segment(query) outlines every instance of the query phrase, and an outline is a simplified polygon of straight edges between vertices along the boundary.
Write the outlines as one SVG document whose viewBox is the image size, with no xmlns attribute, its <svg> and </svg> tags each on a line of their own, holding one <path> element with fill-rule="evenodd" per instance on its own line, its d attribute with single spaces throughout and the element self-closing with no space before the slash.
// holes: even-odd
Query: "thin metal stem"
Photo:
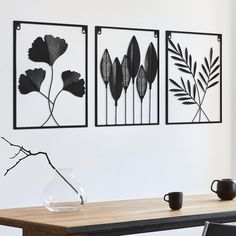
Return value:
<svg viewBox="0 0 236 236">
<path fill-rule="evenodd" d="M 51 79 L 48 92 L 48 105 L 50 113 L 50 114 L 52 117 L 54 121 L 57 125 L 58 126 L 60 126 L 52 113 L 52 110 L 50 102 L 51 91 L 53 82 L 54 71 L 53 70 L 53 66 L 51 66 Z"/>
<path fill-rule="evenodd" d="M 117 123 L 117 104 L 115 107 L 115 126 Z"/>
<path fill-rule="evenodd" d="M 142 110 L 143 106 L 142 99 L 141 101 L 141 125 L 142 123 Z"/>
<path fill-rule="evenodd" d="M 149 90 L 149 123 L 151 123 L 151 87 Z"/>
<path fill-rule="evenodd" d="M 133 125 L 135 122 L 135 100 L 134 87 L 134 82 L 133 84 Z"/>
<path fill-rule="evenodd" d="M 108 125 L 108 97 L 107 84 L 106 87 L 106 125 Z"/>
<path fill-rule="evenodd" d="M 126 94 L 126 90 L 125 92 L 125 124 L 127 124 L 127 107 Z"/>
<path fill-rule="evenodd" d="M 52 115 L 53 117 L 53 111 L 55 107 L 56 102 L 58 97 L 63 90 L 64 89 L 61 89 L 56 96 L 53 103 L 52 102 L 53 105 L 51 109 L 50 114 L 46 120 L 41 126 L 42 127 L 46 124 L 51 117 Z"/>
</svg>

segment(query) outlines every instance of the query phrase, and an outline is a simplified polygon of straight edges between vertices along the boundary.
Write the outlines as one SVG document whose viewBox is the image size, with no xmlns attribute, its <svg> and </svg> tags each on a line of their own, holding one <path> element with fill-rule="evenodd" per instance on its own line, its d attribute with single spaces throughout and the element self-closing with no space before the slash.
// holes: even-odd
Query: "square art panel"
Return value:
<svg viewBox="0 0 236 236">
<path fill-rule="evenodd" d="M 96 69 L 95 74 L 95 126 L 114 126 L 137 125 L 155 125 L 159 124 L 159 31 L 151 29 L 143 29 L 125 28 L 96 26 L 95 29 L 95 65 Z"/>
<path fill-rule="evenodd" d="M 222 34 L 202 33 L 188 32 L 166 31 L 166 124 L 189 124 L 212 123 L 218 123 L 222 122 Z"/>
<path fill-rule="evenodd" d="M 14 103 L 14 129 L 48 128 L 87 127 L 87 26 L 83 25 L 60 24 L 52 23 L 27 22 L 14 21 Z"/>
</svg>

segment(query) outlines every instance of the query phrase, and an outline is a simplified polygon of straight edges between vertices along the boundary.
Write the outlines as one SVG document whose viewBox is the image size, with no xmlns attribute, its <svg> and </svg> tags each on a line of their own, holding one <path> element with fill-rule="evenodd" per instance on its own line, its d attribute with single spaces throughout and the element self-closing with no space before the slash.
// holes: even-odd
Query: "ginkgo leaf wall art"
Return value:
<svg viewBox="0 0 236 236">
<path fill-rule="evenodd" d="M 14 129 L 45 128 L 87 127 L 87 26 L 83 25 L 30 22 L 14 21 L 14 100 Z"/>
<path fill-rule="evenodd" d="M 141 29 L 95 26 L 95 126 L 111 126 L 134 125 L 155 125 L 159 124 L 159 31 L 150 29 Z"/>
<path fill-rule="evenodd" d="M 222 35 L 220 34 L 185 32 L 173 31 L 166 31 L 166 124 L 189 124 L 212 123 L 222 123 Z"/>
</svg>

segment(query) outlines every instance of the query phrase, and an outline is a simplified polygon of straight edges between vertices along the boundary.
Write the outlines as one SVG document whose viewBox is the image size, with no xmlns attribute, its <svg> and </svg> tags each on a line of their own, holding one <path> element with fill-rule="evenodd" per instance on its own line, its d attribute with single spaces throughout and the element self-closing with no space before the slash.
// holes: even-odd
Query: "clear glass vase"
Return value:
<svg viewBox="0 0 236 236">
<path fill-rule="evenodd" d="M 44 206 L 50 211 L 54 212 L 77 211 L 85 204 L 86 200 L 87 200 L 86 195 L 82 187 L 80 186 L 75 177 L 72 169 L 68 168 L 66 169 L 59 169 L 54 171 L 56 171 L 53 178 L 46 186 L 43 191 L 42 196 L 42 201 Z"/>
</svg>

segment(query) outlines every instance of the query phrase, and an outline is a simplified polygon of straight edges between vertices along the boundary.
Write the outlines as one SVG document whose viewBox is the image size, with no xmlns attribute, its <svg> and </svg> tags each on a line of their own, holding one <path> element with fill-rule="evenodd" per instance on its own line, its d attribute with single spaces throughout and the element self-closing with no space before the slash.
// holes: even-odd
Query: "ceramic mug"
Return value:
<svg viewBox="0 0 236 236">
<path fill-rule="evenodd" d="M 223 200 L 231 200 L 235 198 L 236 194 L 236 186 L 235 182 L 231 179 L 224 179 L 220 180 L 214 180 L 211 184 L 211 191 L 212 191 L 217 194 L 218 197 Z M 216 191 L 214 188 L 215 183 L 217 183 L 216 186 Z"/>
<path fill-rule="evenodd" d="M 181 192 L 171 192 L 169 193 L 164 195 L 164 201 L 165 201 L 169 203 L 169 207 L 173 210 L 178 210 L 182 208 L 183 200 L 183 193 Z"/>
</svg>

